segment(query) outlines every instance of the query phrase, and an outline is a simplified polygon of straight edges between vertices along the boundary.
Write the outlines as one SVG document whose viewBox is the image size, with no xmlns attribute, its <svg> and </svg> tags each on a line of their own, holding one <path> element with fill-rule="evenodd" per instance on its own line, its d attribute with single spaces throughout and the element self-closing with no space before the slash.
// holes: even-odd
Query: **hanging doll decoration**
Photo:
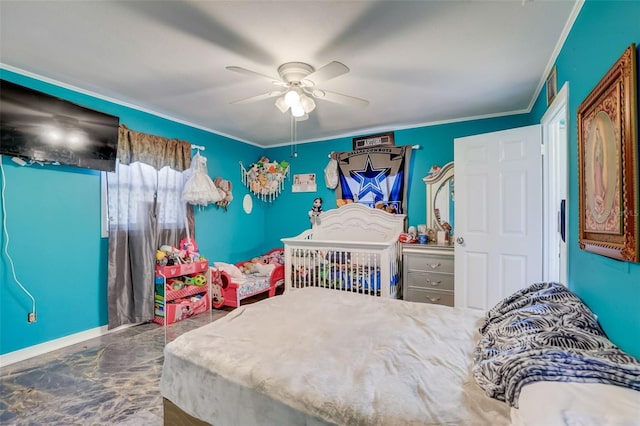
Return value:
<svg viewBox="0 0 640 426">
<path fill-rule="evenodd" d="M 190 167 L 187 172 L 187 177 L 183 188 L 182 195 L 182 201 L 195 205 L 205 206 L 209 204 L 219 202 L 222 198 L 222 196 L 209 176 L 207 169 L 207 159 L 197 152 L 192 159 Z"/>
<path fill-rule="evenodd" d="M 217 177 L 215 180 L 215 186 L 217 187 L 221 197 L 219 201 L 216 203 L 218 207 L 223 207 L 226 212 L 229 204 L 233 199 L 232 189 L 232 185 L 230 181 L 226 180 L 221 177 Z"/>
<path fill-rule="evenodd" d="M 311 220 L 312 226 L 317 225 L 321 222 L 319 220 L 319 216 L 322 211 L 322 203 L 323 201 L 321 197 L 318 197 L 314 199 L 312 208 L 309 212 L 310 222 Z"/>
</svg>

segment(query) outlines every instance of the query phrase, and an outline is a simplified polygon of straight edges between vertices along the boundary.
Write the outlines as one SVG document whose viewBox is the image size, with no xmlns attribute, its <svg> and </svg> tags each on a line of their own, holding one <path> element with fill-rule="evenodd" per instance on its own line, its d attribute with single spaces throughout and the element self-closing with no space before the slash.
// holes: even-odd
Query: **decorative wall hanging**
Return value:
<svg viewBox="0 0 640 426">
<path fill-rule="evenodd" d="M 353 145 L 353 150 L 370 148 L 370 147 L 382 145 L 387 146 L 394 146 L 394 132 L 388 132 L 379 134 L 371 135 L 355 138 L 352 139 Z"/>
<path fill-rule="evenodd" d="M 380 208 L 393 213 L 406 213 L 406 196 L 410 159 L 413 146 L 392 147 L 380 146 L 369 149 L 338 153 L 338 165 L 339 183 L 336 189 L 336 198 L 338 207 L 348 203 L 358 202 L 374 208 Z"/>
<path fill-rule="evenodd" d="M 317 192 L 316 173 L 308 173 L 306 174 L 295 174 L 293 179 L 292 192 L 296 193 L 299 192 Z"/>
<path fill-rule="evenodd" d="M 557 70 L 555 65 L 548 76 L 546 80 L 546 90 L 547 106 L 550 106 L 554 99 L 557 94 Z"/>
<path fill-rule="evenodd" d="M 216 203 L 222 200 L 223 196 L 208 175 L 207 166 L 207 158 L 196 152 L 191 161 L 191 165 L 186 174 L 186 179 L 182 193 L 182 199 L 186 202 L 195 205 L 206 206 L 209 204 Z"/>
<path fill-rule="evenodd" d="M 221 177 L 217 177 L 214 182 L 218 190 L 221 195 L 221 199 L 216 202 L 217 208 L 222 207 L 226 212 L 228 207 L 228 206 L 233 199 L 232 188 L 232 182 Z"/>
<path fill-rule="evenodd" d="M 635 100 L 637 87 L 635 47 L 632 43 L 580 105 L 577 113 L 578 133 L 579 208 L 579 245 L 581 249 L 612 258 L 639 263 L 638 236 L 638 144 L 638 116 Z"/>
<path fill-rule="evenodd" d="M 259 161 L 251 165 L 247 171 L 240 161 L 242 182 L 259 200 L 271 202 L 279 195 L 284 188 L 284 182 L 289 173 L 289 163 L 285 161 L 277 162 L 275 161 L 271 162 L 267 157 L 262 157 Z"/>
</svg>

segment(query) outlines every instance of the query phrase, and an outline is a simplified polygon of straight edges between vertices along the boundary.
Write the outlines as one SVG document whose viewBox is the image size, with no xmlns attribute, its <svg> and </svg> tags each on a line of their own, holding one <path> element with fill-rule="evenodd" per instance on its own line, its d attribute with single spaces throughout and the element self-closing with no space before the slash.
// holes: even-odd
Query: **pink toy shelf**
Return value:
<svg viewBox="0 0 640 426">
<path fill-rule="evenodd" d="M 196 314 L 209 311 L 211 307 L 209 292 L 209 282 L 208 259 L 191 263 L 168 266 L 156 265 L 155 315 L 153 322 L 163 325 L 168 325 L 187 318 Z M 205 280 L 199 280 L 200 285 L 185 285 L 180 288 L 172 288 L 172 281 L 187 282 L 189 279 L 203 274 Z"/>
<path fill-rule="evenodd" d="M 208 260 L 203 260 L 195 262 L 168 266 L 164 266 L 156 265 L 156 276 L 159 276 L 169 278 L 193 274 L 204 273 L 207 271 L 208 265 Z"/>
</svg>

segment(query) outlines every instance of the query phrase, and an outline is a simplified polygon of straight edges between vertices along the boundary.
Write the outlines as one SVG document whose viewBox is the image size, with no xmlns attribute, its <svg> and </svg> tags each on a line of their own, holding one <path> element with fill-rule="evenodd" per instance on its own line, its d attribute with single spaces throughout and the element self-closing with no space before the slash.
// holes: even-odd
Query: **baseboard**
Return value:
<svg viewBox="0 0 640 426">
<path fill-rule="evenodd" d="M 5 354 L 0 355 L 0 368 L 41 355 L 76 344 L 117 331 L 133 326 L 138 324 L 128 324 L 108 331 L 108 325 L 98 327 L 46 342 Z"/>
</svg>

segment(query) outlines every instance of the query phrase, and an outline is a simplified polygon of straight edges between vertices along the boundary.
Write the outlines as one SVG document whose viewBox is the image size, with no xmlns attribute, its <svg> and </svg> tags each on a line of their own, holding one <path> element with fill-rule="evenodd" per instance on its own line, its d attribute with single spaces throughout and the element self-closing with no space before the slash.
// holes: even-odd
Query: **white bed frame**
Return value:
<svg viewBox="0 0 640 426">
<path fill-rule="evenodd" d="M 285 291 L 306 287 L 328 287 L 359 293 L 384 297 L 397 298 L 401 296 L 400 279 L 400 260 L 401 252 L 398 238 L 405 228 L 406 214 L 393 214 L 356 203 L 351 203 L 335 209 L 320 213 L 316 222 L 311 229 L 307 230 L 295 237 L 281 239 L 285 248 Z"/>
</svg>

